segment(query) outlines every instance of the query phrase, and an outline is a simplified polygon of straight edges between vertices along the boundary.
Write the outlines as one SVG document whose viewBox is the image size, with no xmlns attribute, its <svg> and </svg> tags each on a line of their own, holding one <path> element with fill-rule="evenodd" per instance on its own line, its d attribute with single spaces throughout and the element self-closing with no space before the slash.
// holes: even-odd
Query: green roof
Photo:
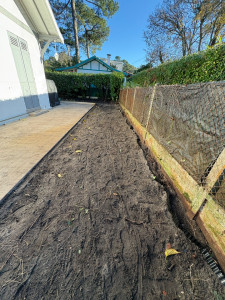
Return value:
<svg viewBox="0 0 225 300">
<path fill-rule="evenodd" d="M 55 71 L 60 71 L 73 69 L 75 69 L 73 68 L 78 69 L 84 65 L 94 60 L 98 61 L 100 63 L 106 67 L 108 69 L 115 72 L 120 72 L 125 74 L 123 75 L 129 75 L 125 72 L 122 72 L 114 68 L 107 64 L 103 61 L 97 57 L 95 56 L 93 56 L 75 65 L 70 67 L 56 68 Z"/>
</svg>

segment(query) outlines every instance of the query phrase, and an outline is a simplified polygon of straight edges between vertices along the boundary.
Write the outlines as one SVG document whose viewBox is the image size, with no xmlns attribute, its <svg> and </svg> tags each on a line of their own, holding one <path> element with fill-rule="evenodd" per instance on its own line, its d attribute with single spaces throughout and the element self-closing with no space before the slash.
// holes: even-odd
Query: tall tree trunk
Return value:
<svg viewBox="0 0 225 300">
<path fill-rule="evenodd" d="M 201 51 L 201 47 L 203 36 L 203 25 L 204 21 L 203 18 L 200 22 L 199 36 L 198 51 Z"/>
<path fill-rule="evenodd" d="M 90 58 L 89 42 L 88 39 L 88 30 L 86 26 L 84 24 L 85 34 L 85 39 L 86 53 L 88 58 Z"/>
<path fill-rule="evenodd" d="M 84 25 L 85 29 L 85 33 L 86 45 L 86 53 L 88 58 L 90 58 L 89 49 L 88 33 L 88 31 L 86 27 Z"/>
<path fill-rule="evenodd" d="M 186 56 L 187 52 L 187 42 L 185 33 L 185 29 L 184 27 L 180 28 L 179 26 L 178 30 L 179 28 L 179 35 L 181 39 L 182 43 L 182 56 Z"/>
<path fill-rule="evenodd" d="M 66 45 L 67 50 L 69 58 L 71 58 L 70 51 L 70 46 L 68 45 Z"/>
<path fill-rule="evenodd" d="M 188 52 L 188 44 L 186 36 L 185 30 L 183 30 L 184 32 L 182 38 L 182 48 L 183 56 L 186 56 Z"/>
<path fill-rule="evenodd" d="M 74 31 L 75 43 L 75 47 L 76 57 L 78 64 L 80 61 L 79 48 L 78 33 L 77 26 L 76 9 L 75 0 L 71 0 L 72 14 Z"/>
<path fill-rule="evenodd" d="M 159 54 L 159 59 L 161 64 L 164 63 L 162 51 L 160 49 Z"/>
<path fill-rule="evenodd" d="M 182 55 L 185 56 L 186 56 L 187 52 L 187 47 L 186 40 L 183 36 L 182 38 Z"/>
<path fill-rule="evenodd" d="M 69 60 L 70 66 L 71 64 L 71 59 L 70 50 L 70 46 L 68 45 L 66 45 L 68 53 Z"/>
<path fill-rule="evenodd" d="M 210 41 L 209 46 L 214 46 L 216 43 L 218 39 L 219 35 L 221 29 L 219 25 L 217 26 L 219 27 L 216 27 L 214 34 L 211 38 Z"/>
</svg>

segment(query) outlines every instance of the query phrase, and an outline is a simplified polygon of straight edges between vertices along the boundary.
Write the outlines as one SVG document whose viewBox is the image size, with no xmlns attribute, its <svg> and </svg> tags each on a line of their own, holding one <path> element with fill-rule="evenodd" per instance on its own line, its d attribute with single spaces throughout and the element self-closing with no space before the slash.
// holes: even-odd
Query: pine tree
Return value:
<svg viewBox="0 0 225 300">
<path fill-rule="evenodd" d="M 109 34 L 109 28 L 107 25 L 107 19 L 111 18 L 118 10 L 119 8 L 118 2 L 114 0 L 91 0 L 93 1 L 85 0 L 49 0 L 61 31 L 64 36 L 65 40 L 65 44 L 70 46 L 73 45 L 75 49 L 75 55 L 78 63 L 80 60 L 80 45 L 84 49 L 88 57 L 89 57 L 91 51 L 93 53 L 102 46 L 103 42 L 106 40 Z"/>
</svg>

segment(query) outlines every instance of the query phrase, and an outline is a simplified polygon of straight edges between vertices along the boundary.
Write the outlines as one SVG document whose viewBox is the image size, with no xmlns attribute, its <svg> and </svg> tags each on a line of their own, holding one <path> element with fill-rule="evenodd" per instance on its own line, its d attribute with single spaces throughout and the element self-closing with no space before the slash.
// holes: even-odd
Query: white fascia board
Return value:
<svg viewBox="0 0 225 300">
<path fill-rule="evenodd" d="M 59 38 L 58 36 L 54 35 L 47 34 L 49 35 L 43 34 L 39 34 L 38 37 L 40 41 L 46 41 L 51 39 L 53 42 L 58 42 Z"/>
<path fill-rule="evenodd" d="M 43 13 L 48 12 L 48 15 L 44 19 L 45 23 L 49 28 L 50 34 L 54 36 L 58 36 L 58 42 L 64 43 L 64 40 L 62 35 L 58 26 L 52 10 L 48 0 L 32 0 L 35 1 L 36 5 L 40 5 L 41 6 L 39 10 L 41 13 L 43 10 Z M 43 5 L 41 4 L 43 1 Z M 45 8 L 45 10 L 42 9 Z M 50 14 L 50 18 L 49 16 Z"/>
<path fill-rule="evenodd" d="M 48 40 L 54 37 L 56 42 L 64 43 L 64 40 L 62 35 L 57 24 L 53 13 L 48 0 L 20 0 L 23 5 L 26 9 L 29 18 L 34 25 L 35 29 L 37 29 L 37 32 L 40 40 Z"/>
</svg>

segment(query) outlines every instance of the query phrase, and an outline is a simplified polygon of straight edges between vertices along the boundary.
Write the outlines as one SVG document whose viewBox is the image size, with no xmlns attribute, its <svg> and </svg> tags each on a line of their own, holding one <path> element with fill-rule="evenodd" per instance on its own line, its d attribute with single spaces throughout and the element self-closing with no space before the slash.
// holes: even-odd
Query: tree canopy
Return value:
<svg viewBox="0 0 225 300">
<path fill-rule="evenodd" d="M 123 62 L 123 72 L 133 73 L 132 74 L 138 69 L 136 67 L 132 65 L 126 60 L 124 58 L 122 61 L 120 56 L 115 56 L 115 61 Z"/>
<path fill-rule="evenodd" d="M 147 46 L 147 53 L 148 61 L 155 64 L 167 61 L 171 58 L 176 58 L 180 56 L 185 56 L 204 49 L 208 46 L 211 47 L 215 45 L 218 41 L 223 39 L 225 34 L 225 0 L 163 0 L 163 4 L 159 7 L 149 16 L 147 29 L 144 34 L 145 39 Z"/>
<path fill-rule="evenodd" d="M 129 63 L 127 60 L 123 59 L 124 60 L 120 60 L 124 63 L 123 66 L 123 72 L 133 73 L 131 74 L 133 74 L 137 68 Z"/>
<path fill-rule="evenodd" d="M 68 54 L 70 57 L 70 50 L 75 48 L 75 54 L 77 62 L 80 62 L 80 48 L 85 52 L 88 57 L 96 52 L 108 38 L 110 29 L 107 25 L 107 19 L 111 18 L 116 13 L 119 8 L 118 2 L 111 0 L 50 0 L 50 3 L 59 26 L 64 38 L 65 44 L 67 48 Z"/>
</svg>

